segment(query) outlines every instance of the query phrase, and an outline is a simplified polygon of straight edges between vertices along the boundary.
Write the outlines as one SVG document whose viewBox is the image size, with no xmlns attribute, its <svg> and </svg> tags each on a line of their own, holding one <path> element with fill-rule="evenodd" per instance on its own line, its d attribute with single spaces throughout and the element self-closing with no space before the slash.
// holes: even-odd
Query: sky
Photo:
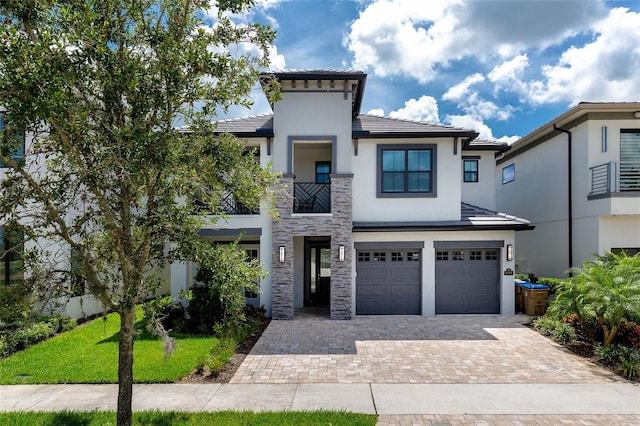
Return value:
<svg viewBox="0 0 640 426">
<path fill-rule="evenodd" d="M 271 70 L 331 69 L 364 71 L 367 77 L 361 113 L 474 129 L 480 133 L 480 138 L 512 143 L 581 102 L 640 101 L 640 1 L 566 0 L 259 0 L 250 12 L 234 18 L 239 22 L 254 21 L 271 25 L 277 34 L 271 50 Z M 270 107 L 257 88 L 251 96 L 256 100 L 251 110 L 232 108 L 222 119 L 269 113 Z"/>
</svg>

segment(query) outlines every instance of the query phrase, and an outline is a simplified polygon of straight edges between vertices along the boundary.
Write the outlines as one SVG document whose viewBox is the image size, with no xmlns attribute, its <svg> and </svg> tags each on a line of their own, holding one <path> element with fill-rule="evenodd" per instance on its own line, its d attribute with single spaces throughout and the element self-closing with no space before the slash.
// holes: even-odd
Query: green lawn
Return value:
<svg viewBox="0 0 640 426">
<path fill-rule="evenodd" d="M 342 412 L 318 411 L 316 412 L 284 412 L 264 413 L 242 412 L 188 413 L 164 412 L 146 412 L 134 413 L 133 419 L 135 425 L 155 425 L 159 426 L 180 425 L 223 425 L 227 426 L 258 425 L 270 426 L 275 425 L 283 426 L 316 425 L 375 426 L 377 417 L 373 415 L 367 415 Z M 31 426 L 52 426 L 56 425 L 75 426 L 94 426 L 115 425 L 115 412 L 68 412 L 46 413 L 17 412 L 15 413 L 0 413 L 0 425 Z"/>
<path fill-rule="evenodd" d="M 106 317 L 106 321 L 101 318 L 87 324 L 43 342 L 0 361 L 0 384 L 103 383 L 117 383 L 117 374 L 119 317 L 115 314 L 111 314 Z M 161 341 L 144 330 L 140 320 L 142 316 L 140 311 L 137 326 L 141 333 L 134 342 L 134 380 L 139 383 L 151 383 L 174 382 L 185 376 L 202 363 L 208 354 L 216 338 L 175 335 L 176 349 L 172 357 L 165 359 Z"/>
</svg>

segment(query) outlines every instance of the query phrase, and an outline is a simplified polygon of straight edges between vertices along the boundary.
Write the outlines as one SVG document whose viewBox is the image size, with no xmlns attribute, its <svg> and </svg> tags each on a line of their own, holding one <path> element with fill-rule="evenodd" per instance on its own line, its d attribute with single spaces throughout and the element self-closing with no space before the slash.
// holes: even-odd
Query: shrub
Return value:
<svg viewBox="0 0 640 426">
<path fill-rule="evenodd" d="M 217 334 L 231 334 L 246 323 L 244 308 L 246 304 L 245 291 L 259 292 L 256 284 L 264 275 L 258 261 L 248 261 L 245 252 L 239 248 L 236 243 L 213 245 L 201 253 L 199 268 L 195 278 L 197 284 L 192 289 L 192 298 L 189 304 L 188 311 L 191 325 L 202 332 L 210 333 L 216 324 Z"/>
<path fill-rule="evenodd" d="M 533 326 L 543 334 L 550 337 L 555 341 L 562 343 L 567 343 L 577 339 L 577 336 L 573 327 L 569 324 L 547 316 L 542 316 L 533 319 L 532 322 Z"/>
<path fill-rule="evenodd" d="M 11 348 L 10 343 L 7 336 L 5 335 L 0 335 L 0 358 L 1 358 L 7 355 L 11 352 Z"/>
<path fill-rule="evenodd" d="M 3 303 L 0 303 L 0 323 L 9 323 L 25 321 L 31 316 L 33 309 L 33 299 L 31 290 L 24 282 L 9 286 L 0 285 L 0 299 Z"/>
<path fill-rule="evenodd" d="M 49 322 L 37 322 L 17 331 L 10 337 L 12 350 L 21 350 L 27 348 L 52 336 L 58 331 L 55 326 Z"/>
<path fill-rule="evenodd" d="M 573 270 L 578 276 L 558 283 L 555 297 L 550 304 L 548 312 L 552 316 L 559 319 L 571 314 L 575 314 L 592 343 L 596 344 L 598 340 L 591 324 L 596 321 L 598 329 L 602 331 L 602 342 L 604 346 L 611 345 L 619 327 L 630 319 L 640 315 L 640 255 L 629 257 L 623 253 L 619 255 L 608 253 L 583 264 L 581 268 Z"/>
<path fill-rule="evenodd" d="M 640 325 L 636 323 L 632 322 L 628 322 L 623 324 L 619 327 L 618 332 L 616 336 L 616 342 L 624 346 L 633 347 L 640 350 Z"/>
<path fill-rule="evenodd" d="M 234 356 L 237 345 L 235 340 L 231 338 L 219 338 L 214 343 L 209 354 L 204 361 L 202 367 L 203 372 L 207 375 L 212 374 L 217 375 L 222 371 L 229 360 Z"/>
</svg>

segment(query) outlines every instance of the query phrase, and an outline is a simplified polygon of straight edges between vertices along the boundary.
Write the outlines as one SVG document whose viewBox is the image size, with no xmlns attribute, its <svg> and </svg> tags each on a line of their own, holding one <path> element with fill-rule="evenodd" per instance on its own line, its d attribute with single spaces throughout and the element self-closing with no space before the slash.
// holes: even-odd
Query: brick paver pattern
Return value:
<svg viewBox="0 0 640 426">
<path fill-rule="evenodd" d="M 623 380 L 613 374 L 568 351 L 520 323 L 521 317 L 489 316 L 443 316 L 431 317 L 409 316 L 361 316 L 349 321 L 333 321 L 322 318 L 301 318 L 288 321 L 272 321 L 267 329 L 232 378 L 230 383 L 419 383 L 438 384 L 543 383 L 552 384 L 575 383 L 599 383 Z"/>
</svg>

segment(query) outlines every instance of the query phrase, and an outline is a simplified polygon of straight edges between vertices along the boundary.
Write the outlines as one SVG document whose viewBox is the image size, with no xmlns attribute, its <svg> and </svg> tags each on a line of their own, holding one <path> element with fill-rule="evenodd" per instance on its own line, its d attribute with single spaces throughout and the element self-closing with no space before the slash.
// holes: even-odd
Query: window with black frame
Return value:
<svg viewBox="0 0 640 426">
<path fill-rule="evenodd" d="M 378 150 L 378 180 L 378 197 L 384 197 L 414 197 L 435 195 L 435 145 L 379 145 Z"/>
<path fill-rule="evenodd" d="M 331 163 L 327 161 L 316 161 L 316 166 L 315 183 L 321 184 L 325 184 L 330 183 Z"/>
<path fill-rule="evenodd" d="M 21 283 L 24 279 L 24 267 L 22 254 L 24 250 L 24 236 L 18 227 L 5 227 L 0 229 L 0 284 L 7 286 Z"/>
<path fill-rule="evenodd" d="M 467 183 L 472 182 L 478 182 L 478 159 L 463 159 L 463 181 Z"/>
</svg>

